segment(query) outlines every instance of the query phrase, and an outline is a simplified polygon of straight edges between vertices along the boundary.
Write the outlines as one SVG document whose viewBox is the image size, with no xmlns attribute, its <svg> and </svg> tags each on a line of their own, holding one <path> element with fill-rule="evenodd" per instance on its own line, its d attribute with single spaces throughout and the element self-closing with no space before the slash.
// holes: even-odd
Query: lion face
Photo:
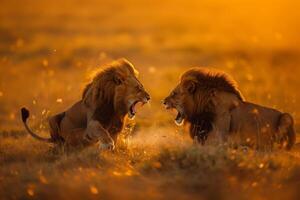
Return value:
<svg viewBox="0 0 300 200">
<path fill-rule="evenodd" d="M 164 106 L 165 104 L 166 109 L 174 109 L 177 111 L 177 115 L 175 119 L 175 123 L 178 125 L 182 125 L 183 124 L 185 119 L 187 119 L 191 110 L 190 108 L 194 107 L 193 95 L 187 86 L 181 82 L 181 83 L 176 86 L 172 91 L 169 96 L 167 96 L 163 101 Z"/>
<path fill-rule="evenodd" d="M 243 97 L 237 88 L 235 81 L 225 73 L 214 70 L 209 70 L 205 68 L 193 68 L 188 70 L 181 76 L 180 83 L 173 90 L 169 96 L 164 99 L 163 103 L 167 109 L 176 109 L 178 113 L 174 123 L 181 125 L 185 119 L 191 123 L 195 123 L 204 117 L 206 121 L 213 121 L 216 108 L 220 103 L 219 98 L 217 94 L 222 93 L 222 102 L 229 102 L 225 105 L 228 107 L 234 106 L 234 102 L 231 97 L 232 95 L 236 101 L 243 101 Z M 230 98 L 224 100 L 224 93 L 230 94 Z"/>
<path fill-rule="evenodd" d="M 180 83 L 174 88 L 170 95 L 163 100 L 163 104 L 165 105 L 166 109 L 175 109 L 178 113 L 175 119 L 175 123 L 178 125 L 182 125 L 185 120 L 192 122 L 202 113 L 207 111 L 205 110 L 211 106 L 209 106 L 211 99 L 211 95 L 212 91 L 206 89 L 201 82 L 197 78 L 198 71 L 193 69 L 188 71 L 184 74 L 181 77 Z"/>
<path fill-rule="evenodd" d="M 149 101 L 150 100 L 150 96 L 145 90 L 143 86 L 134 74 L 131 74 L 124 79 L 118 82 L 118 85 L 116 86 L 115 93 L 115 109 L 123 114 L 127 113 L 129 118 L 133 119 L 137 111 L 137 105 L 139 104 L 143 105 Z"/>
<path fill-rule="evenodd" d="M 106 115 L 99 117 L 106 118 L 110 118 L 114 115 L 124 117 L 127 113 L 129 118 L 133 118 L 136 113 L 136 108 L 138 104 L 143 104 L 147 103 L 150 99 L 150 95 L 146 92 L 143 86 L 137 78 L 138 74 L 137 70 L 133 66 L 130 62 L 124 59 L 120 59 L 110 64 L 108 68 L 102 71 L 95 76 L 92 83 L 88 84 L 83 94 L 83 101 L 88 108 L 91 108 L 91 110 L 97 110 L 97 109 L 101 111 L 101 115 Z"/>
</svg>

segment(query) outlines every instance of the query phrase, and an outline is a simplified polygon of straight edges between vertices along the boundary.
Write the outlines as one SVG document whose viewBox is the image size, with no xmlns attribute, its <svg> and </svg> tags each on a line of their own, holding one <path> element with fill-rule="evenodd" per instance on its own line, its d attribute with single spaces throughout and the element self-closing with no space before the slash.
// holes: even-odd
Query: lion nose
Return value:
<svg viewBox="0 0 300 200">
<path fill-rule="evenodd" d="M 166 99 L 162 100 L 161 102 L 164 106 L 166 109 L 170 109 L 172 107 L 167 103 Z"/>
</svg>

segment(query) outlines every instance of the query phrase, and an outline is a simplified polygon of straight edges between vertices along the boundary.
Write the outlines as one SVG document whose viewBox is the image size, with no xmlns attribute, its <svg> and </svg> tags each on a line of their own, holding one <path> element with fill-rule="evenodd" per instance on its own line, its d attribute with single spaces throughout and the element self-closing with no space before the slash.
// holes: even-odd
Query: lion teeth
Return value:
<svg viewBox="0 0 300 200">
<path fill-rule="evenodd" d="M 130 119 L 134 119 L 135 115 L 135 113 L 134 113 L 130 111 L 129 113 L 128 111 L 128 118 Z"/>
<path fill-rule="evenodd" d="M 181 115 L 181 111 L 180 113 L 179 110 L 175 120 L 176 125 L 181 126 L 183 124 L 184 120 L 184 118 L 182 114 Z"/>
<path fill-rule="evenodd" d="M 175 120 L 175 124 L 178 126 L 182 126 L 184 122 L 184 119 L 180 118 L 182 119 L 177 119 Z"/>
</svg>

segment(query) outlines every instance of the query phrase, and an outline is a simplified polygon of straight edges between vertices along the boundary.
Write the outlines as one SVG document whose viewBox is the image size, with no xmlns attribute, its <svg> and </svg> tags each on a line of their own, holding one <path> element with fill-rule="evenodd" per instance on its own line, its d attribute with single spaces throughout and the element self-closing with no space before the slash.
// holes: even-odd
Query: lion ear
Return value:
<svg viewBox="0 0 300 200">
<path fill-rule="evenodd" d="M 196 90 L 196 83 L 193 81 L 187 81 L 185 85 L 185 87 L 189 93 L 193 94 Z"/>
</svg>

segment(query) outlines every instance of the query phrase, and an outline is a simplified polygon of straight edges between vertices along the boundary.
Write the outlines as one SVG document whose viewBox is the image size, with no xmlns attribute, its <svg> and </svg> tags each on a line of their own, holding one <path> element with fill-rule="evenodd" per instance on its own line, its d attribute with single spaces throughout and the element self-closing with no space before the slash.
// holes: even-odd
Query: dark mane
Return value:
<svg viewBox="0 0 300 200">
<path fill-rule="evenodd" d="M 192 109 L 188 109 L 187 113 L 187 120 L 190 124 L 190 135 L 193 139 L 197 139 L 199 143 L 204 144 L 210 132 L 213 128 L 213 124 L 215 120 L 216 114 L 216 106 L 212 100 L 211 95 L 216 91 L 221 91 L 229 93 L 234 94 L 239 100 L 244 101 L 244 99 L 238 88 L 236 83 L 230 76 L 225 73 L 220 71 L 203 68 L 192 68 L 184 73 L 181 77 L 181 84 L 190 85 L 191 81 L 195 86 L 196 90 L 193 93 L 193 101 L 195 102 Z M 185 107 L 187 107 L 191 104 L 186 103 Z"/>
<path fill-rule="evenodd" d="M 199 87 L 204 90 L 215 89 L 221 91 L 223 91 L 235 94 L 241 101 L 244 101 L 244 98 L 239 90 L 236 81 L 227 74 L 223 72 L 215 70 L 203 68 L 198 67 L 200 68 L 194 68 L 188 71 L 182 75 L 182 79 L 189 77 L 192 77 L 196 79 L 199 84 L 196 86 Z"/>
<path fill-rule="evenodd" d="M 92 82 L 90 83 L 88 83 L 85 87 L 82 93 L 82 99 L 85 97 L 92 84 Z"/>
<path fill-rule="evenodd" d="M 88 83 L 85 87 L 82 93 L 82 99 L 85 97 L 89 89 L 92 87 L 93 83 L 98 81 L 98 82 L 102 80 L 105 82 L 111 81 L 113 77 L 113 74 L 117 73 L 115 72 L 120 72 L 120 69 L 126 67 L 130 72 L 136 76 L 138 76 L 138 72 L 131 63 L 127 60 L 123 58 L 121 58 L 100 68 L 95 74 L 93 78 L 92 82 Z"/>
</svg>

